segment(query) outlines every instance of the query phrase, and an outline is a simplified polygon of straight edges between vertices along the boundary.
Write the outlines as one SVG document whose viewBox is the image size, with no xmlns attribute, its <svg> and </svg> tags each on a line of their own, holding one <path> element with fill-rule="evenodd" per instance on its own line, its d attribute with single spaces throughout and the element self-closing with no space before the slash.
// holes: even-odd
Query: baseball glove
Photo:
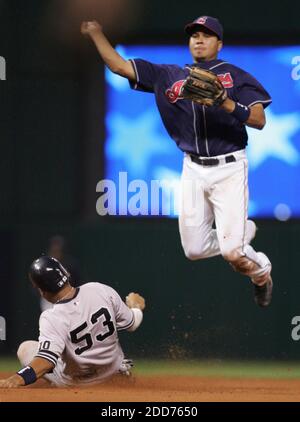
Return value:
<svg viewBox="0 0 300 422">
<path fill-rule="evenodd" d="M 132 292 L 126 296 L 126 303 L 129 308 L 138 308 L 142 310 L 142 312 L 145 308 L 145 299 L 137 293 Z"/>
<path fill-rule="evenodd" d="M 209 70 L 205 70 L 196 66 L 192 66 L 190 69 L 190 73 L 184 82 L 181 91 L 181 95 L 184 99 L 188 99 L 206 106 L 220 105 L 224 102 L 227 97 L 227 93 L 221 82 L 216 74 Z"/>
</svg>

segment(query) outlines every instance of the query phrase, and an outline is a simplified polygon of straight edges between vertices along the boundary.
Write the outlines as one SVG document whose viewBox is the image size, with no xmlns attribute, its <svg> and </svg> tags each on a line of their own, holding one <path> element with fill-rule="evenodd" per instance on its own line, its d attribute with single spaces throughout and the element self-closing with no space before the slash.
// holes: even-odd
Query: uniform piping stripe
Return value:
<svg viewBox="0 0 300 422">
<path fill-rule="evenodd" d="M 242 247 L 242 251 L 244 255 L 246 255 L 244 251 L 245 245 L 246 229 L 247 213 L 246 196 L 246 188 L 247 190 L 246 183 L 246 166 L 245 162 L 243 162 L 244 174 L 244 187 L 243 191 L 244 201 L 244 227 L 243 234 Z"/>
<path fill-rule="evenodd" d="M 245 162 L 243 163 L 244 167 L 244 226 L 243 243 L 243 247 L 242 252 L 250 261 L 255 263 L 256 264 L 260 267 L 262 266 L 256 261 L 255 261 L 248 256 L 245 252 L 244 250 L 245 246 L 246 228 L 247 214 L 248 216 L 246 201 L 247 180 L 246 170 L 246 166 Z"/>
<path fill-rule="evenodd" d="M 36 356 L 46 357 L 54 361 L 55 363 L 58 359 L 59 358 L 54 358 L 54 357 L 48 354 L 44 353 L 38 352 Z"/>
<path fill-rule="evenodd" d="M 205 107 L 204 105 L 202 106 L 203 118 L 204 126 L 205 138 L 206 152 L 208 156 L 210 156 L 208 144 L 207 130 L 206 119 Z"/>
<path fill-rule="evenodd" d="M 39 355 L 39 354 L 35 356 L 46 360 L 54 364 L 55 367 L 57 363 L 58 362 L 53 359 L 47 356 Z"/>
<path fill-rule="evenodd" d="M 254 104 L 261 103 L 268 103 L 272 102 L 271 98 L 270 100 L 258 100 L 253 102 L 246 107 L 250 107 L 254 105 Z"/>
<path fill-rule="evenodd" d="M 198 139 L 198 137 L 196 127 L 196 115 L 194 106 L 194 102 L 192 102 L 192 106 L 194 118 L 193 123 L 194 127 L 195 139 L 196 149 L 198 154 L 199 154 Z"/>
<path fill-rule="evenodd" d="M 135 85 L 132 87 L 135 89 L 137 89 L 138 85 L 138 84 L 140 80 L 136 65 L 134 60 L 132 59 L 130 59 L 130 61 L 133 65 L 133 67 L 135 72 L 136 78 L 137 79 Z"/>
<path fill-rule="evenodd" d="M 125 326 L 123 327 L 118 327 L 117 331 L 118 329 L 118 331 L 125 330 L 129 328 L 134 324 L 135 320 L 134 316 L 133 314 L 131 322 Z"/>
<path fill-rule="evenodd" d="M 42 353 L 51 355 L 55 357 L 57 360 L 59 357 L 59 356 L 53 352 L 48 350 L 47 350 L 42 349 L 38 351 L 38 353 Z"/>
<path fill-rule="evenodd" d="M 209 68 L 209 70 L 211 70 L 215 68 L 224 64 L 227 64 L 229 62 L 222 62 L 220 63 L 215 65 Z"/>
<path fill-rule="evenodd" d="M 243 163 L 244 167 L 244 227 L 243 242 L 243 246 L 242 251 L 243 255 L 247 257 L 248 260 L 254 263 L 260 267 L 262 266 L 256 261 L 252 259 L 247 254 L 244 250 L 245 246 L 246 229 L 246 225 L 248 213 L 248 208 L 246 204 L 246 199 L 247 181 L 246 170 L 246 166 L 245 162 Z"/>
</svg>

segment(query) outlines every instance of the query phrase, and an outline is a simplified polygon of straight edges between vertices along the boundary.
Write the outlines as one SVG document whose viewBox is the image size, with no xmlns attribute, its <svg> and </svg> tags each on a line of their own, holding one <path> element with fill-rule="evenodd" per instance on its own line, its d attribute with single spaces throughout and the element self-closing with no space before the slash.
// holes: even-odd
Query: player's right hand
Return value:
<svg viewBox="0 0 300 422">
<path fill-rule="evenodd" d="M 102 26 L 96 21 L 83 21 L 81 25 L 81 33 L 84 35 L 90 35 L 90 36 L 96 33 L 102 32 Z"/>
<path fill-rule="evenodd" d="M 142 312 L 145 308 L 145 300 L 142 296 L 137 293 L 131 292 L 126 298 L 126 303 L 129 308 L 137 308 L 142 310 Z"/>
</svg>

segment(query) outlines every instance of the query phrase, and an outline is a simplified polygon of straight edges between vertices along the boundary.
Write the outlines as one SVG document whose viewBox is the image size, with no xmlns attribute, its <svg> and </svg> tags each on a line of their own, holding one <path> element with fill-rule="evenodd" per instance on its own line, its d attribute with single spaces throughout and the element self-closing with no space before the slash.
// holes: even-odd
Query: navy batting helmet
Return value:
<svg viewBox="0 0 300 422">
<path fill-rule="evenodd" d="M 70 275 L 60 262 L 56 259 L 52 257 L 46 256 L 42 256 L 31 263 L 29 271 L 29 277 L 33 284 L 42 290 L 42 291 L 54 293 L 58 292 L 66 283 L 70 281 Z"/>
</svg>

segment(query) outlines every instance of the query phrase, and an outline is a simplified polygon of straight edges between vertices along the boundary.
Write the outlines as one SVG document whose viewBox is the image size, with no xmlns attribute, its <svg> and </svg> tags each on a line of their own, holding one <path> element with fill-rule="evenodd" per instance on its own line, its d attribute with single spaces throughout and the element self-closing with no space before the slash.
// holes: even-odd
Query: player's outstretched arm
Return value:
<svg viewBox="0 0 300 422">
<path fill-rule="evenodd" d="M 52 370 L 54 366 L 51 362 L 43 358 L 35 357 L 28 366 L 24 368 L 17 373 L 6 379 L 0 380 L 0 388 L 15 388 L 24 386 L 33 383 L 47 373 Z"/>
<path fill-rule="evenodd" d="M 257 103 L 250 107 L 250 113 L 248 119 L 244 122 L 247 126 L 255 128 L 261 130 L 265 126 L 266 122 L 265 114 L 264 109 L 261 103 Z M 229 113 L 233 112 L 236 106 L 236 103 L 232 100 L 228 98 L 227 98 L 220 107 L 222 108 Z"/>
<path fill-rule="evenodd" d="M 94 43 L 100 55 L 105 63 L 113 73 L 115 73 L 128 79 L 136 82 L 136 77 L 135 72 L 133 66 L 131 62 L 124 59 L 119 55 L 110 43 L 104 34 L 101 25 L 96 21 L 89 21 L 81 23 L 81 32 L 82 34 L 90 37 Z"/>
</svg>

